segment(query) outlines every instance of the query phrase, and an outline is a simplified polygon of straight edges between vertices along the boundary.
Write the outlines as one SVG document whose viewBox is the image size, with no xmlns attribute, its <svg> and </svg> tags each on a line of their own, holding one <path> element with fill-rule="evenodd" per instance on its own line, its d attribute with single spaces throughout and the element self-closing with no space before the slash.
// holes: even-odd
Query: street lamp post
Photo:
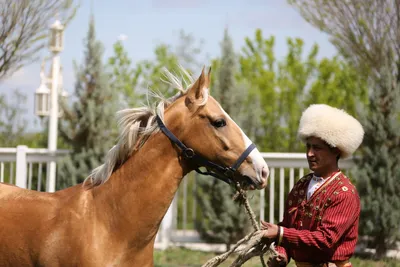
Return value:
<svg viewBox="0 0 400 267">
<path fill-rule="evenodd" d="M 59 54 L 63 49 L 63 35 L 64 27 L 57 19 L 50 27 L 50 33 L 49 48 L 52 54 L 51 76 L 47 78 L 44 72 L 44 64 L 42 65 L 41 76 L 41 86 L 36 90 L 35 97 L 36 104 L 35 105 L 35 113 L 39 116 L 49 116 L 48 141 L 48 149 L 51 154 L 56 155 L 57 145 L 58 123 L 58 117 L 60 116 L 59 107 L 59 95 L 65 96 L 67 94 L 63 90 L 60 77 L 60 58 Z M 55 192 L 56 163 L 54 157 L 53 160 L 48 163 L 47 168 L 47 180 L 46 191 L 51 192 Z M 50 91 L 48 88 L 50 86 Z"/>
</svg>

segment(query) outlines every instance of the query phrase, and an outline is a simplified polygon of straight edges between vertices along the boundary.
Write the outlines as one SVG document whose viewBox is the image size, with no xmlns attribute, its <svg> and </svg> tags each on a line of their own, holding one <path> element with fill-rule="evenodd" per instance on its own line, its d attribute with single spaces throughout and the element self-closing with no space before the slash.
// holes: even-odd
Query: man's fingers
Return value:
<svg viewBox="0 0 400 267">
<path fill-rule="evenodd" d="M 261 229 L 268 229 L 268 228 L 270 225 L 271 224 L 265 221 L 261 221 Z"/>
</svg>

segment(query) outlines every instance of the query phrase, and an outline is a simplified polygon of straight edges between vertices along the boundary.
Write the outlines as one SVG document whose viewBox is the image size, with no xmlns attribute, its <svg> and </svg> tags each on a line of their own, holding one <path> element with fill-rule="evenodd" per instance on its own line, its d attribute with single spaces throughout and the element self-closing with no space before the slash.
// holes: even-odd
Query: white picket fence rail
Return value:
<svg viewBox="0 0 400 267">
<path fill-rule="evenodd" d="M 48 185 L 49 181 L 46 176 L 47 172 L 46 169 L 49 162 L 56 160 L 68 154 L 68 150 L 59 150 L 55 153 L 51 153 L 48 149 L 40 148 L 35 149 L 22 145 L 15 148 L 0 148 L 0 182 L 3 182 L 13 184 L 23 188 L 34 189 L 40 191 L 48 191 Z"/>
<path fill-rule="evenodd" d="M 285 195 L 293 186 L 296 180 L 302 177 L 308 170 L 308 165 L 306 159 L 305 153 L 261 153 L 270 167 L 270 175 L 268 189 L 252 192 L 252 194 L 258 194 L 258 201 L 253 207 L 258 219 L 267 220 L 271 222 L 275 222 L 281 220 L 283 216 Z M 4 182 L 14 184 L 20 187 L 41 191 L 48 191 L 48 180 L 43 174 L 49 162 L 56 160 L 68 154 L 68 150 L 59 150 L 54 154 L 50 153 L 47 149 L 32 149 L 25 146 L 19 146 L 16 148 L 0 148 L 0 182 Z M 202 242 L 198 233 L 194 228 L 195 221 L 202 218 L 196 218 L 197 203 L 194 196 L 196 192 L 198 176 L 193 172 L 184 178 L 178 191 L 162 222 L 156 241 L 156 248 L 165 248 L 172 244 L 198 243 Z M 340 169 L 348 169 L 352 167 L 354 163 L 351 159 L 340 161 Z M 265 206 L 269 204 L 268 214 L 265 214 Z M 278 212 L 276 215 L 276 205 L 278 205 Z M 264 202 L 268 198 L 269 203 Z M 206 179 L 213 179 L 211 176 Z M 264 194 L 269 194 L 266 198 Z M 276 200 L 276 193 L 278 196 Z"/>
</svg>

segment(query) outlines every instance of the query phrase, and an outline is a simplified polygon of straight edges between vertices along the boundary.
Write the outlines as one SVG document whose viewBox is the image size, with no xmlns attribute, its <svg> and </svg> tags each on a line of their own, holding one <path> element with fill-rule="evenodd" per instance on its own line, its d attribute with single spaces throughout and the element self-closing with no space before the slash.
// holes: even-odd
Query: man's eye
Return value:
<svg viewBox="0 0 400 267">
<path fill-rule="evenodd" d="M 223 127 L 226 126 L 226 121 L 223 119 L 219 119 L 217 120 L 212 122 L 212 125 L 217 128 Z"/>
</svg>

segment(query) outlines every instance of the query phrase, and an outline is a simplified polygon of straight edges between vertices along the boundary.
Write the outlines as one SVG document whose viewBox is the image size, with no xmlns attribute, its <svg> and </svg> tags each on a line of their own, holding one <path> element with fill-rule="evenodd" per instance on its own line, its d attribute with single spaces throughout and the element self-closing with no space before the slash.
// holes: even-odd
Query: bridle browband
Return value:
<svg viewBox="0 0 400 267">
<path fill-rule="evenodd" d="M 175 144 L 181 149 L 182 155 L 185 159 L 190 160 L 197 164 L 199 166 L 194 170 L 197 172 L 204 175 L 210 175 L 231 185 L 233 181 L 233 177 L 237 170 L 243 162 L 256 146 L 252 143 L 241 155 L 237 160 L 231 167 L 227 167 L 214 163 L 195 153 L 193 149 L 189 148 L 180 141 L 165 125 L 157 114 L 156 118 L 158 125 L 163 133 Z M 203 172 L 198 169 L 198 167 L 206 167 L 207 171 Z"/>
</svg>

